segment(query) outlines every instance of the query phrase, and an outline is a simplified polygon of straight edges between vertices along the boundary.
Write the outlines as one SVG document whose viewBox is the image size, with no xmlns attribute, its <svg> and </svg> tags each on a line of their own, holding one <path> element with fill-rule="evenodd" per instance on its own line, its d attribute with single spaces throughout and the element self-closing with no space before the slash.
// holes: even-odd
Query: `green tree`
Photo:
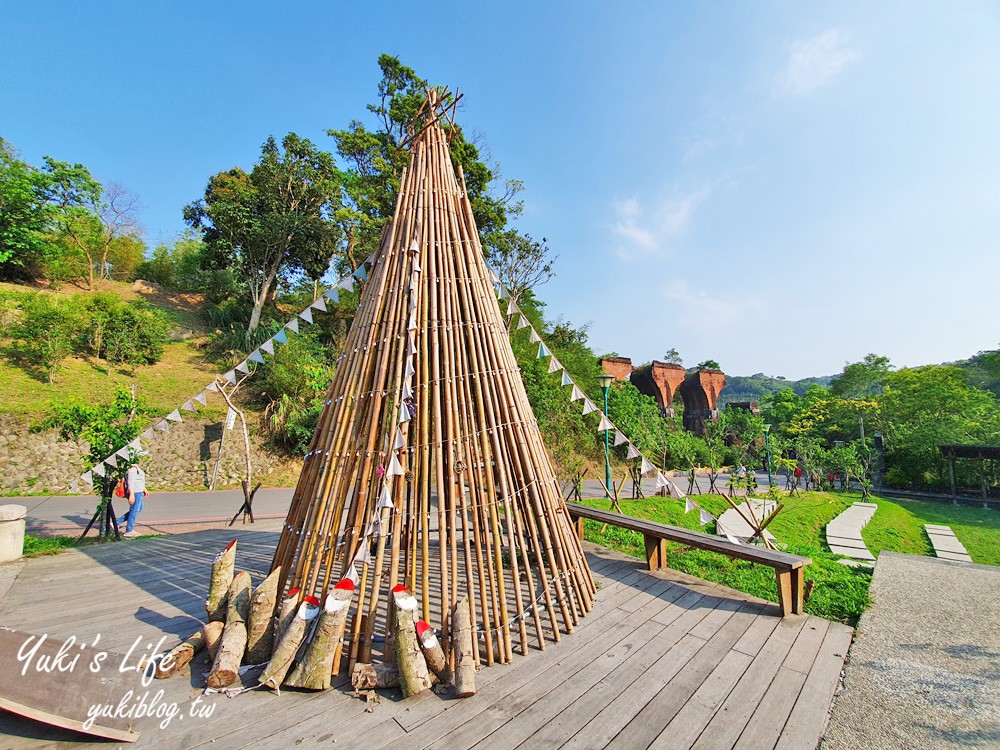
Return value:
<svg viewBox="0 0 1000 750">
<path fill-rule="evenodd" d="M 557 256 L 552 256 L 544 238 L 539 242 L 534 241 L 529 234 L 522 234 L 513 228 L 493 233 L 493 243 L 489 257 L 489 263 L 508 292 L 511 300 L 517 303 L 526 291 L 530 291 L 550 280 L 553 275 L 552 267 Z"/>
<path fill-rule="evenodd" d="M 47 228 L 50 216 L 50 208 L 47 196 L 48 179 L 44 173 L 21 160 L 11 144 L 0 137 L 0 268 L 5 268 L 5 275 L 10 275 L 14 267 L 24 267 L 26 260 L 42 254 L 44 250 L 43 232 Z"/>
<path fill-rule="evenodd" d="M 893 368 L 888 358 L 870 353 L 860 362 L 846 364 L 842 373 L 831 381 L 830 390 L 833 395 L 842 398 L 864 399 L 877 395 L 881 392 L 886 379 Z"/>
<path fill-rule="evenodd" d="M 16 354 L 24 361 L 44 374 L 48 382 L 52 383 L 63 360 L 73 352 L 73 340 L 77 330 L 77 321 L 72 309 L 67 302 L 56 300 L 51 295 L 31 294 L 21 300 L 19 318 L 11 324 L 8 331 L 13 342 Z"/>
<path fill-rule="evenodd" d="M 378 101 L 366 106 L 379 125 L 372 131 L 360 120 L 354 120 L 343 130 L 332 129 L 326 132 L 336 141 L 337 152 L 346 167 L 342 172 L 343 202 L 336 216 L 344 234 L 344 260 L 353 270 L 375 250 L 382 228 L 392 217 L 399 186 L 401 171 L 409 162 L 409 154 L 405 147 L 408 138 L 436 113 L 421 109 L 430 85 L 396 57 L 383 53 L 377 60 L 382 76 L 378 86 Z M 450 149 L 453 160 L 461 167 L 472 209 L 487 257 L 500 241 L 509 218 L 520 213 L 522 204 L 514 199 L 522 188 L 521 182 L 509 180 L 502 182 L 502 191 L 494 195 L 493 188 L 501 182 L 498 166 L 490 168 L 482 161 L 479 148 L 467 139 L 459 126 L 444 122 L 443 126 L 451 131 Z M 437 86 L 444 106 L 450 105 L 454 99 Z"/>
<path fill-rule="evenodd" d="M 704 361 L 699 363 L 698 362 L 697 369 L 701 370 L 704 369 L 713 369 L 720 370 L 721 368 L 720 364 L 716 360 L 712 359 L 708 359 Z"/>
<path fill-rule="evenodd" d="M 670 364 L 682 365 L 683 361 L 677 349 L 672 347 L 666 351 L 666 352 L 663 356 L 663 361 Z"/>
<path fill-rule="evenodd" d="M 208 262 L 213 268 L 230 268 L 245 286 L 246 296 L 252 306 L 247 328 L 252 332 L 259 324 L 264 306 L 274 293 L 279 275 L 303 272 L 313 279 L 319 279 L 326 271 L 337 248 L 339 233 L 332 217 L 338 212 L 340 183 L 331 155 L 320 150 L 308 140 L 291 133 L 284 138 L 280 147 L 272 136 L 264 143 L 259 161 L 249 173 L 237 167 L 215 175 L 210 179 L 203 198 L 184 208 L 185 219 L 191 227 L 203 230 Z"/>
</svg>

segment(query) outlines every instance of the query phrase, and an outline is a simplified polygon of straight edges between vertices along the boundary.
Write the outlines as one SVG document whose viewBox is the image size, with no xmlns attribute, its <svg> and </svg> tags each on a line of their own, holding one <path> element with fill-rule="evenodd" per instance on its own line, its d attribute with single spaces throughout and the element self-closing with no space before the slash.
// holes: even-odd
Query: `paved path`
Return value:
<svg viewBox="0 0 1000 750">
<path fill-rule="evenodd" d="M 885 552 L 879 555 L 870 589 L 873 604 L 861 617 L 846 670 L 844 688 L 836 700 L 822 750 L 943 750 L 947 748 L 1000 748 L 1000 574 L 1000 567 L 955 563 L 922 556 Z"/>
<path fill-rule="evenodd" d="M 743 515 L 751 519 L 756 517 L 758 524 L 774 511 L 776 505 L 773 501 L 759 500 L 754 499 L 738 505 L 739 510 L 731 508 L 723 513 L 716 523 L 717 533 L 723 536 L 727 533 L 744 541 L 748 540 L 756 533 L 750 524 L 744 519 Z M 776 542 L 775 538 L 766 528 L 762 534 L 771 542 Z M 748 506 L 750 503 L 753 507 L 752 516 Z"/>
<path fill-rule="evenodd" d="M 478 694 L 463 701 L 429 691 L 402 701 L 398 691 L 384 691 L 370 714 L 341 676 L 332 690 L 318 693 L 253 691 L 231 699 L 219 694 L 201 697 L 200 704 L 213 707 L 212 716 L 192 716 L 190 706 L 198 695 L 204 661 L 193 662 L 191 672 L 152 685 L 150 695 L 163 689 L 162 706 L 177 704 L 178 713 L 169 723 L 147 716 L 136 718 L 137 749 L 244 748 L 283 750 L 291 748 L 525 748 L 731 748 L 807 750 L 817 745 L 851 640 L 852 628 L 808 615 L 780 618 L 776 605 L 672 570 L 649 574 L 642 561 L 588 543 L 585 547 L 589 564 L 599 584 L 594 608 L 569 635 L 541 650 L 532 647 L 505 666 L 484 667 L 477 675 Z M 0 622 L 15 629 L 91 643 L 99 632 L 112 669 L 138 638 L 140 646 L 187 635 L 204 614 L 204 599 L 212 557 L 231 537 L 239 538 L 237 563 L 258 581 L 269 564 L 279 534 L 274 531 L 240 529 L 235 532 L 215 530 L 76 549 L 56 556 L 29 560 L 0 606 Z M 109 748 L 109 743 L 95 742 L 0 712 L 0 746 L 7 750 Z"/>
<path fill-rule="evenodd" d="M 943 559 L 960 562 L 973 562 L 963 544 L 959 541 L 950 527 L 940 525 L 926 524 L 925 529 L 931 542 L 937 557 Z"/>
<path fill-rule="evenodd" d="M 832 553 L 859 560 L 873 561 L 876 559 L 867 548 L 862 538 L 861 531 L 874 515 L 877 509 L 877 505 L 872 503 L 854 503 L 826 525 L 826 537 Z"/>
</svg>

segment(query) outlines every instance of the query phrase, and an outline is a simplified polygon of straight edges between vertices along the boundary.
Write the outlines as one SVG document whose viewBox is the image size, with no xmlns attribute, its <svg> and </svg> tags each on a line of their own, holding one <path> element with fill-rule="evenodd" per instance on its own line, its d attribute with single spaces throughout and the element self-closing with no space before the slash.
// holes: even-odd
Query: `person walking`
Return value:
<svg viewBox="0 0 1000 750">
<path fill-rule="evenodd" d="M 126 525 L 126 530 L 122 536 L 132 538 L 140 535 L 134 528 L 136 520 L 143 507 L 143 499 L 146 495 L 145 474 L 137 463 L 133 463 L 127 471 L 125 479 L 125 489 L 129 504 L 129 509 L 127 513 L 117 520 L 120 527 L 124 521 Z"/>
</svg>

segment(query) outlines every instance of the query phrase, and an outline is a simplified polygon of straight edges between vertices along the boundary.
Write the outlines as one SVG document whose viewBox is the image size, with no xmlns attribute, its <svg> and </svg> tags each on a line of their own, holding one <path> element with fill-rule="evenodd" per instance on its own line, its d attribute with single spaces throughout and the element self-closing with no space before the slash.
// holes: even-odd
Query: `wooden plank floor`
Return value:
<svg viewBox="0 0 1000 750">
<path fill-rule="evenodd" d="M 164 690 L 158 705 L 178 704 L 173 719 L 142 717 L 134 722 L 141 735 L 137 748 L 274 748 L 328 746 L 374 750 L 402 741 L 407 748 L 708 748 L 814 748 L 820 738 L 851 639 L 851 628 L 809 616 L 780 619 L 776 605 L 673 571 L 650 575 L 638 560 L 588 544 L 588 558 L 600 586 L 595 607 L 573 634 L 504 666 L 485 668 L 479 672 L 479 694 L 465 701 L 429 693 L 402 701 L 397 691 L 387 691 L 372 712 L 342 684 L 326 693 L 252 691 L 231 699 L 221 695 L 200 697 L 200 664 L 193 675 L 136 687 L 135 697 Z M 168 644 L 195 629 L 201 616 L 211 558 L 233 536 L 239 539 L 238 567 L 251 571 L 256 585 L 269 564 L 279 534 L 270 530 L 205 531 L 85 549 L 29 561 L 0 604 L 0 625 L 59 638 L 76 637 L 114 654 L 107 663 L 117 665 L 136 641 L 140 650 L 166 636 Z M 78 735 L 58 731 L 0 712 L 1 745 L 13 749 L 93 746 Z M 210 707 L 212 716 L 191 715 L 191 705 L 200 698 L 197 708 Z M 0 681 L 27 677 L 0 675 Z"/>
</svg>

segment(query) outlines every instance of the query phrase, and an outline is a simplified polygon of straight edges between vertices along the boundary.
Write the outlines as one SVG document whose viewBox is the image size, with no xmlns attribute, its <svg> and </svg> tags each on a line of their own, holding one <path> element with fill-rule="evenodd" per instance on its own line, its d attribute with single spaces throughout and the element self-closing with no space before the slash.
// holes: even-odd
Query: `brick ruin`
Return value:
<svg viewBox="0 0 1000 750">
<path fill-rule="evenodd" d="M 639 368 L 634 367 L 629 357 L 609 357 L 598 360 L 603 372 L 619 381 L 629 381 L 641 392 L 654 398 L 663 416 L 674 417 L 673 403 L 678 392 L 684 404 L 683 428 L 700 435 L 704 433 L 707 423 L 719 419 L 718 402 L 720 394 L 725 385 L 725 375 L 721 370 L 713 369 L 699 370 L 690 374 L 680 365 L 656 361 Z"/>
</svg>

